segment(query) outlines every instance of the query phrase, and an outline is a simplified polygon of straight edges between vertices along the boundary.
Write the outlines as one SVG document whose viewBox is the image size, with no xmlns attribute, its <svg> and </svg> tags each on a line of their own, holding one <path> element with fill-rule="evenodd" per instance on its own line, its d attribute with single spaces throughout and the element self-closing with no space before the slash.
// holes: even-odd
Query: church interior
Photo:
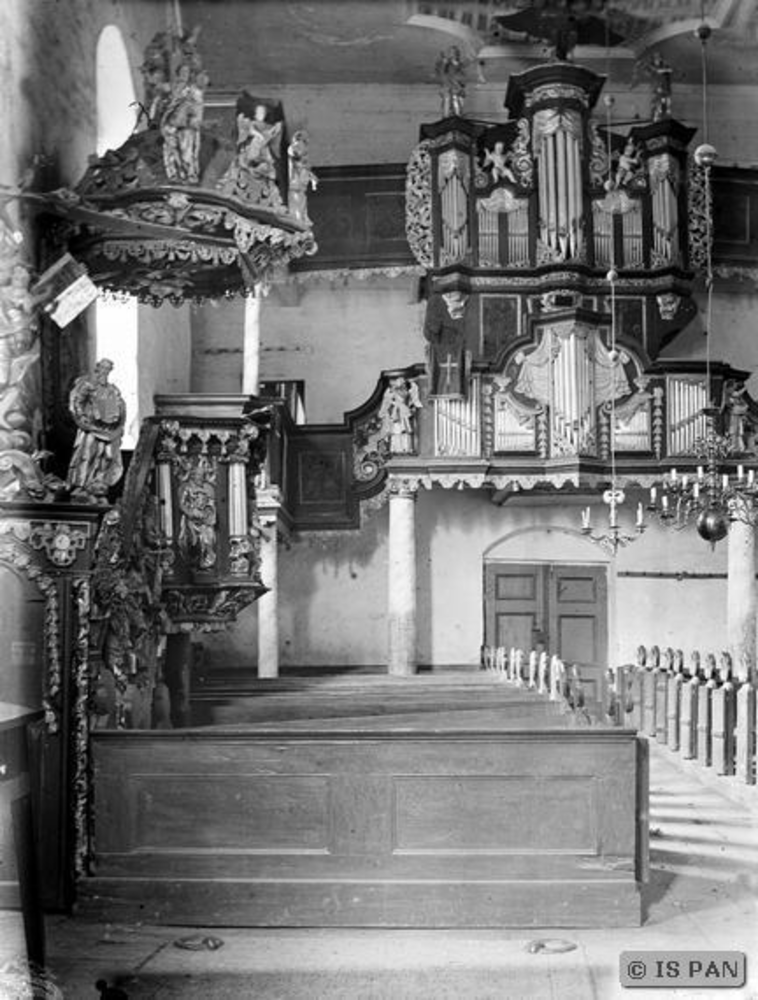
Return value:
<svg viewBox="0 0 758 1000">
<path fill-rule="evenodd" d="M 254 0 L 6 0 L 0 11 L 2 113 L 7 139 L 0 149 L 0 921 L 0 996 L 500 997 L 504 976 L 522 997 L 625 996 L 623 948 L 746 950 L 755 932 L 758 445 L 758 5 L 755 0 Z M 299 984 L 289 978 L 300 962 L 318 964 L 315 941 L 358 964 Z M 121 965 L 93 959 L 101 927 L 132 949 Z M 444 954 L 462 957 L 464 941 L 478 949 L 470 979 L 446 978 Z M 278 949 L 289 970 L 235 967 L 253 939 L 254 962 Z M 405 985 L 390 978 L 412 951 L 429 959 Z M 159 952 L 166 966 L 152 983 L 136 973 Z M 360 955 L 385 955 L 367 981 Z M 739 987 L 758 986 L 748 958 Z"/>
</svg>

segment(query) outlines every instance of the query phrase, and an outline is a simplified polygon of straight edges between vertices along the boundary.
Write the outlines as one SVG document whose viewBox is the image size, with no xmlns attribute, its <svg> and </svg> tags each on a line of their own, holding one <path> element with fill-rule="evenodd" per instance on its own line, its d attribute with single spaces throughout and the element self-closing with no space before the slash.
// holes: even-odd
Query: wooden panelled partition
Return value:
<svg viewBox="0 0 758 1000">
<path fill-rule="evenodd" d="M 278 728 L 93 733 L 94 787 L 94 875 L 79 883 L 79 904 L 84 915 L 200 926 L 533 927 L 635 926 L 641 922 L 640 883 L 643 878 L 647 792 L 646 745 L 632 730 L 573 726 L 549 728 L 443 732 L 433 726 L 386 729 Z"/>
</svg>

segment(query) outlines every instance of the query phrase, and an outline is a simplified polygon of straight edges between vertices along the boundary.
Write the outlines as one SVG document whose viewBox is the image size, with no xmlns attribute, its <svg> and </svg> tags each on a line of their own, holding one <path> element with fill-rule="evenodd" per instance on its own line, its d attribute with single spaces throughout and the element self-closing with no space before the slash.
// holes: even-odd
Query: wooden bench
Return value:
<svg viewBox="0 0 758 1000">
<path fill-rule="evenodd" d="M 347 729 L 325 721 L 309 727 L 263 726 L 165 731 L 100 731 L 92 735 L 94 774 L 94 875 L 79 882 L 78 901 L 82 914 L 104 919 L 205 926 L 558 927 L 636 926 L 641 922 L 640 892 L 647 865 L 646 815 L 648 795 L 646 744 L 633 730 L 601 726 L 577 727 L 557 719 L 539 729 L 490 724 L 489 729 L 446 728 L 427 717 Z"/>
</svg>

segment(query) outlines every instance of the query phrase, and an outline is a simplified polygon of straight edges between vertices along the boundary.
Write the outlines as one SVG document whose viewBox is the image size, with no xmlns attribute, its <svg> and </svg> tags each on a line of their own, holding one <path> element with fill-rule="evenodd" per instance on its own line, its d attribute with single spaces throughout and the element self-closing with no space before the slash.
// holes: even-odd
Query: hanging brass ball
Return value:
<svg viewBox="0 0 758 1000">
<path fill-rule="evenodd" d="M 729 529 L 728 520 L 718 508 L 708 508 L 700 513 L 696 522 L 696 529 L 701 538 L 711 543 L 712 545 L 726 537 Z"/>
<path fill-rule="evenodd" d="M 618 271 L 613 267 L 608 270 L 606 275 L 606 279 L 611 283 L 615 282 L 618 278 Z"/>
<path fill-rule="evenodd" d="M 608 351 L 608 356 L 611 363 L 615 363 L 619 359 L 620 355 L 618 349 L 613 348 Z"/>
<path fill-rule="evenodd" d="M 603 102 L 606 107 L 612 107 L 615 103 L 615 98 L 612 94 L 607 94 L 603 96 Z"/>
<path fill-rule="evenodd" d="M 705 143 L 698 146 L 694 152 L 694 158 L 697 165 L 701 167 L 709 167 L 714 163 L 718 156 L 716 149 L 711 144 Z"/>
<path fill-rule="evenodd" d="M 710 25 L 704 22 L 695 29 L 694 34 L 701 42 L 707 41 L 710 37 L 712 33 L 712 29 Z"/>
</svg>

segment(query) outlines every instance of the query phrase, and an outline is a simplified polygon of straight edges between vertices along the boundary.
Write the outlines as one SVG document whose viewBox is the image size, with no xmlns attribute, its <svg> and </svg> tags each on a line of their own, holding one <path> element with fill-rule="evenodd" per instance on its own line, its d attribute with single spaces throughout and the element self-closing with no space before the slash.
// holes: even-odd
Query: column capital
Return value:
<svg viewBox="0 0 758 1000">
<path fill-rule="evenodd" d="M 403 498 L 415 500 L 417 498 L 419 487 L 419 480 L 405 477 L 390 475 L 387 488 L 390 499 L 397 498 Z"/>
</svg>

